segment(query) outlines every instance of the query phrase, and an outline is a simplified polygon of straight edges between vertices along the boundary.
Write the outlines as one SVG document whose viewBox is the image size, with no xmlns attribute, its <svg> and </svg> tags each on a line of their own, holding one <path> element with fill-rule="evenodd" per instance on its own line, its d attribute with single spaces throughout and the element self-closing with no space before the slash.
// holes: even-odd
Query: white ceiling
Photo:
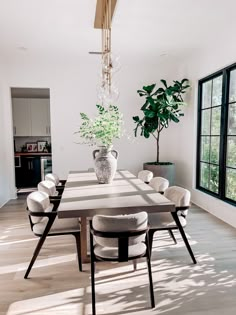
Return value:
<svg viewBox="0 0 236 315">
<path fill-rule="evenodd" d="M 208 46 L 220 44 L 220 41 L 231 37 L 236 27 L 236 0 L 230 0 L 118 0 L 112 27 L 112 41 L 113 51 L 117 51 L 121 55 L 152 57 L 158 58 L 164 54 L 177 57 L 191 54 Z M 99 51 L 101 38 L 100 31 L 93 28 L 96 4 L 96 0 L 0 0 L 0 58 L 11 60 L 21 55 L 28 57 L 64 60 L 68 58 L 70 60 L 87 55 L 88 51 Z"/>
</svg>

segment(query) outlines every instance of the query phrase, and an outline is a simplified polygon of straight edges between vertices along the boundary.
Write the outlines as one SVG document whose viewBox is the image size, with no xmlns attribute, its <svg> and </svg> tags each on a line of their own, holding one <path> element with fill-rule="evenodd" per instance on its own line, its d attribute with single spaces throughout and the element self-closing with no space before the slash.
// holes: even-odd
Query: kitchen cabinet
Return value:
<svg viewBox="0 0 236 315">
<path fill-rule="evenodd" d="M 31 114 L 28 99 L 20 98 L 15 98 L 17 99 L 13 99 L 12 105 L 13 113 L 13 121 L 14 129 L 13 131 L 15 136 L 27 136 L 31 135 Z"/>
<path fill-rule="evenodd" d="M 37 185 L 41 180 L 41 179 L 40 156 L 21 156 L 21 160 L 20 167 L 16 167 L 15 169 L 16 181 L 16 187 L 19 188 L 33 187 L 37 187 Z"/>
<path fill-rule="evenodd" d="M 31 115 L 31 135 L 34 136 L 49 136 L 50 134 L 50 126 L 49 99 L 31 99 L 30 101 Z"/>
<path fill-rule="evenodd" d="M 13 98 L 13 116 L 14 132 L 14 136 L 50 136 L 50 108 L 49 99 L 24 98 Z"/>
</svg>

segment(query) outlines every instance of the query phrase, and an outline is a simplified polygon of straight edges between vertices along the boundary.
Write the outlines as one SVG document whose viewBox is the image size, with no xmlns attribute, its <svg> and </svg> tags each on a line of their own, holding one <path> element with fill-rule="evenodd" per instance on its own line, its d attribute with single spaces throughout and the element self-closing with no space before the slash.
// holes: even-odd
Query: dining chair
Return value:
<svg viewBox="0 0 236 315">
<path fill-rule="evenodd" d="M 187 223 L 186 218 L 190 204 L 190 200 L 191 196 L 190 191 L 181 187 L 177 186 L 171 186 L 164 191 L 164 196 L 175 204 L 175 211 L 170 213 L 165 212 L 155 213 L 149 213 L 148 219 L 150 224 L 149 235 L 149 241 L 151 250 L 152 252 L 153 237 L 155 232 L 165 230 L 169 231 L 172 238 L 177 243 L 172 230 L 179 230 L 186 247 L 195 265 L 197 263 L 183 228 L 185 227 Z"/>
<path fill-rule="evenodd" d="M 51 181 L 55 184 L 56 188 L 57 189 L 61 191 L 62 192 L 63 192 L 66 182 L 66 180 L 60 180 L 57 174 L 53 173 L 49 173 L 45 175 L 45 180 Z"/>
<path fill-rule="evenodd" d="M 39 191 L 47 193 L 50 197 L 50 199 L 52 199 L 51 197 L 55 198 L 53 199 L 57 199 L 61 198 L 61 195 L 63 191 L 63 189 L 57 188 L 54 182 L 50 180 L 45 180 L 38 183 L 37 187 Z"/>
<path fill-rule="evenodd" d="M 153 189 L 162 194 L 164 194 L 164 192 L 169 186 L 169 182 L 166 178 L 160 177 L 154 177 L 150 180 L 149 184 Z"/>
<path fill-rule="evenodd" d="M 148 233 L 148 217 L 146 211 L 133 214 L 112 216 L 100 215 L 95 215 L 90 222 L 90 241 L 91 263 L 91 276 L 92 298 L 92 311 L 93 315 L 96 315 L 95 296 L 95 262 L 102 261 L 108 261 L 125 262 L 137 259 L 141 257 L 146 257 L 149 279 L 149 284 L 151 307 L 154 308 L 155 304 L 153 288 L 152 275 L 150 257 L 150 251 Z"/>
<path fill-rule="evenodd" d="M 150 180 L 149 184 L 153 189 L 162 194 L 164 194 L 164 192 L 169 186 L 169 181 L 166 179 L 162 177 L 154 177 Z M 151 216 L 149 213 L 149 222 L 150 226 L 155 226 L 155 225 L 158 220 L 159 219 L 154 217 L 157 215 L 158 216 L 159 214 L 152 213 Z M 168 232 L 170 236 L 173 240 L 176 245 L 177 243 L 177 241 L 172 230 L 170 229 L 169 228 Z"/>
<path fill-rule="evenodd" d="M 151 171 L 145 170 L 141 170 L 143 171 L 139 171 L 138 174 L 138 178 L 144 182 L 148 184 L 153 177 L 153 173 Z"/>
<path fill-rule="evenodd" d="M 80 225 L 78 219 L 58 219 L 57 214 L 57 209 L 60 201 L 55 201 L 51 204 L 47 193 L 39 191 L 31 192 L 27 197 L 27 210 L 30 223 L 31 229 L 35 236 L 40 237 L 36 247 L 32 258 L 30 262 L 26 272 L 23 278 L 27 279 L 30 272 L 47 237 L 50 236 L 72 235 L 75 236 L 79 269 L 82 272 L 81 252 L 80 239 Z"/>
</svg>

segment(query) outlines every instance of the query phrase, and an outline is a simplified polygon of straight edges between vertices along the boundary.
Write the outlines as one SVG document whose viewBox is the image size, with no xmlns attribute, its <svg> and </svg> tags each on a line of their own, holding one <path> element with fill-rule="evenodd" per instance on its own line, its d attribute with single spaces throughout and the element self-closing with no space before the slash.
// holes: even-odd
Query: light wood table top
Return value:
<svg viewBox="0 0 236 315">
<path fill-rule="evenodd" d="M 58 217 L 61 218 L 84 217 L 91 217 L 96 214 L 111 214 L 109 215 L 134 213 L 139 211 L 154 212 L 173 212 L 175 209 L 175 205 L 162 195 L 158 193 L 127 170 L 118 170 L 111 184 L 98 184 L 96 176 L 94 172 L 82 171 L 76 171 L 70 172 L 66 184 L 58 210 Z"/>
</svg>

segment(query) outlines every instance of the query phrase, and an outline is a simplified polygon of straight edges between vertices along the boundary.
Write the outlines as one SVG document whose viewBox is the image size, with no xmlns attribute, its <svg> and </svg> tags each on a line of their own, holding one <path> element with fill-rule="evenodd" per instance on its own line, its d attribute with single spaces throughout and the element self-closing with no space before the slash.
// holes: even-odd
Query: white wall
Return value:
<svg viewBox="0 0 236 315">
<path fill-rule="evenodd" d="M 227 66 L 236 62 L 236 45 L 234 41 L 225 39 L 225 43 L 216 43 L 210 47 L 205 47 L 203 51 L 197 53 L 190 58 L 185 60 L 180 64 L 179 75 L 181 78 L 186 77 L 190 79 L 192 87 L 189 104 L 185 111 L 185 117 L 183 117 L 182 122 L 172 127 L 165 133 L 163 142 L 171 143 L 171 146 L 164 146 L 163 151 L 163 155 L 170 157 L 177 165 L 177 174 L 176 178 L 177 184 L 185 187 L 191 189 L 192 193 L 192 201 L 224 221 L 235 227 L 236 227 L 236 214 L 235 207 L 230 205 L 195 189 L 196 175 L 196 171 L 195 167 L 196 163 L 196 150 L 197 128 L 197 104 L 198 80 Z"/>
<path fill-rule="evenodd" d="M 13 170 L 13 164 L 14 160 L 13 151 L 14 151 L 13 146 L 13 139 L 12 128 L 8 128 L 12 125 L 12 118 L 11 107 L 8 105 L 10 101 L 10 91 L 9 89 L 3 80 L 4 75 L 0 80 L 0 207 L 9 200 L 10 197 L 14 199 L 16 195 L 15 192 L 15 182 Z M 4 69 L 0 65 L 1 73 L 2 74 L 4 73 Z"/>
<path fill-rule="evenodd" d="M 93 148 L 75 144 L 76 139 L 73 135 L 80 123 L 80 112 L 86 112 L 90 115 L 96 114 L 96 90 L 98 82 L 100 67 L 100 56 L 85 55 L 75 62 L 65 61 L 59 64 L 51 63 L 46 63 L 41 60 L 34 60 L 21 56 L 13 63 L 5 63 L 4 71 L 0 72 L 0 78 L 3 82 L 1 108 L 5 110 L 3 117 L 5 126 L 3 131 L 0 123 L 3 146 L 0 146 L 0 154 L 1 160 L 0 177 L 5 186 L 2 192 L 2 202 L 15 197 L 14 169 L 13 156 L 11 103 L 9 91 L 11 87 L 50 88 L 51 121 L 53 166 L 54 172 L 58 173 L 61 178 L 65 178 L 70 170 L 86 169 L 93 166 L 92 153 Z M 122 68 L 114 79 L 120 90 L 120 96 L 117 103 L 124 115 L 127 133 L 133 135 L 134 124 L 132 120 L 133 116 L 141 113 L 140 108 L 143 102 L 136 91 L 144 85 L 151 84 L 160 80 L 170 78 L 176 71 L 174 60 L 162 59 L 159 63 L 155 60 L 139 60 L 133 55 L 132 59 L 122 58 Z M 120 168 L 127 168 L 136 173 L 142 166 L 142 162 L 155 159 L 155 143 L 151 140 L 140 138 L 131 141 L 125 136 L 114 144 L 114 148 L 120 152 L 118 166 Z M 9 186 L 4 184 L 9 181 Z M 4 157 L 7 157 L 7 162 Z"/>
</svg>

